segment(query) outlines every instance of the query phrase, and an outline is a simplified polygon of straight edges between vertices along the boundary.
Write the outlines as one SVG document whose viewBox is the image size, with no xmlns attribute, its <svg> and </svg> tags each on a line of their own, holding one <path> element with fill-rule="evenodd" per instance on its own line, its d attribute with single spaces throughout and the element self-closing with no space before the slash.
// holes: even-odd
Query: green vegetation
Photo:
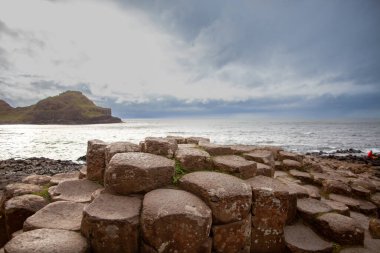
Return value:
<svg viewBox="0 0 380 253">
<path fill-rule="evenodd" d="M 42 189 L 39 191 L 32 193 L 32 194 L 43 197 L 45 199 L 49 202 L 51 202 L 52 199 L 51 198 L 49 194 L 48 190 L 51 185 L 49 184 L 45 184 L 47 185 L 44 185 Z"/>
<path fill-rule="evenodd" d="M 175 175 L 173 177 L 173 184 L 177 184 L 180 178 L 184 175 L 188 173 L 182 166 L 180 162 L 177 160 L 175 160 Z"/>
<path fill-rule="evenodd" d="M 89 99 L 80 92 L 76 91 L 68 91 L 55 96 L 46 98 L 33 105 L 26 107 L 13 108 L 4 101 L 0 101 L 0 124 L 22 124 L 20 123 L 29 124 L 80 124 L 103 123 L 116 123 L 122 121 L 118 118 L 111 116 L 111 109 L 107 108 L 98 107 Z"/>
<path fill-rule="evenodd" d="M 333 253 L 339 253 L 342 249 L 341 245 L 337 243 L 333 243 Z"/>
</svg>

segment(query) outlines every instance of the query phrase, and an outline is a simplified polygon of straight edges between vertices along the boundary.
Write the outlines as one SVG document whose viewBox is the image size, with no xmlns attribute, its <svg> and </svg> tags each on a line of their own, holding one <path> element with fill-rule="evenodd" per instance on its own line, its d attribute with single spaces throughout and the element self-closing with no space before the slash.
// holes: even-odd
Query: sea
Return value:
<svg viewBox="0 0 380 253">
<path fill-rule="evenodd" d="M 240 144 L 280 146 L 286 150 L 304 153 L 321 151 L 331 153 L 341 149 L 352 149 L 361 150 L 363 154 L 370 150 L 374 152 L 380 152 L 380 120 L 327 120 L 323 121 L 289 120 L 276 120 L 226 117 L 222 118 L 153 119 L 125 119 L 123 123 L 115 124 L 75 125 L 0 125 L 0 160 L 13 158 L 18 159 L 33 157 L 43 157 L 62 160 L 75 160 L 86 154 L 87 141 L 93 139 L 100 139 L 108 142 L 127 141 L 137 144 L 147 136 L 162 137 L 170 135 L 179 136 L 200 136 L 210 138 L 212 143 L 225 144 Z"/>
</svg>

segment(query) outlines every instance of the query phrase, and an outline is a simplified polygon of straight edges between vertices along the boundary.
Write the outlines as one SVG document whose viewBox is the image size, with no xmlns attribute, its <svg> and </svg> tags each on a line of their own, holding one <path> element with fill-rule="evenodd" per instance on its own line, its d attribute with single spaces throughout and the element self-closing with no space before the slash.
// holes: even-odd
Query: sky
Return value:
<svg viewBox="0 0 380 253">
<path fill-rule="evenodd" d="M 58 94 L 67 90 L 79 90 L 101 106 L 111 107 L 115 115 L 126 118 L 232 115 L 311 118 L 380 118 L 380 0 L 333 0 L 329 1 L 271 0 L 207 0 L 165 0 L 159 1 L 149 0 L 0 0 L 0 98 L 5 100 L 13 106 L 26 106 L 46 97 Z"/>
</svg>

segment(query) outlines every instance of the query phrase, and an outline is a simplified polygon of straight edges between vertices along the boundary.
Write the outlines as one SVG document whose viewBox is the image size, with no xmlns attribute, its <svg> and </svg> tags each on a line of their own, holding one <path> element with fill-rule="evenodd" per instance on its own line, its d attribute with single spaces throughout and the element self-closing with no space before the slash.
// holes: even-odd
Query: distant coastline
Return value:
<svg viewBox="0 0 380 253">
<path fill-rule="evenodd" d="M 67 91 L 56 96 L 49 97 L 40 101 L 33 105 L 25 107 L 20 107 L 14 108 L 4 101 L 0 99 L 0 124 L 36 124 L 40 125 L 53 124 L 65 124 L 69 125 L 84 124 L 95 124 L 118 123 L 123 122 L 120 118 L 112 116 L 111 108 L 103 108 L 95 105 L 95 103 L 89 99 L 80 92 L 76 91 Z"/>
</svg>

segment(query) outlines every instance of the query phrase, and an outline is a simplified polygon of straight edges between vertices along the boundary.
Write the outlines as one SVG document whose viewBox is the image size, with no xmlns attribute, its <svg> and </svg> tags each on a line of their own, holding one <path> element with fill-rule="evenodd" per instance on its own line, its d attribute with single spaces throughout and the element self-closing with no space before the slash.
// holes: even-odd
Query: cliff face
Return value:
<svg viewBox="0 0 380 253">
<path fill-rule="evenodd" d="M 109 123 L 117 123 L 121 122 L 121 119 L 111 115 L 111 109 L 107 108 L 98 107 L 90 100 L 80 92 L 76 91 L 67 91 L 57 96 L 49 97 L 38 102 L 33 106 L 13 108 L 4 101 L 0 100 L 0 124 L 86 124 Z"/>
</svg>

